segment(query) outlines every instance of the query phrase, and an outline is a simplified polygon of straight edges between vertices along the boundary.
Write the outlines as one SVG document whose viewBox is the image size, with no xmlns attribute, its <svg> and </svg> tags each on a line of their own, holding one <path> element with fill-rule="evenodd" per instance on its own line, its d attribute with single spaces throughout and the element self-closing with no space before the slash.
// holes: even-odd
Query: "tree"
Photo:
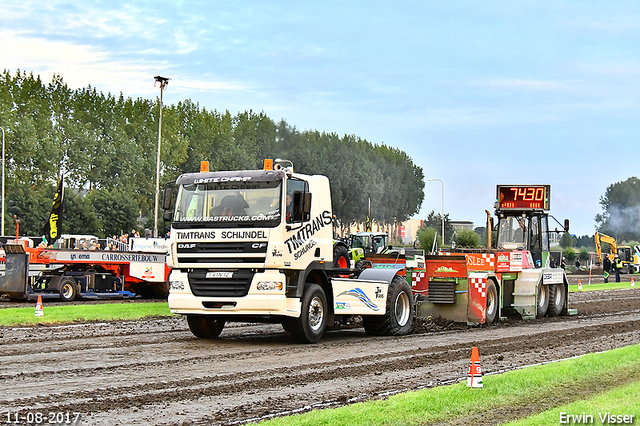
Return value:
<svg viewBox="0 0 640 426">
<path fill-rule="evenodd" d="M 594 235 L 584 235 L 577 238 L 577 240 L 576 247 L 580 247 L 595 248 L 595 244 Z"/>
<path fill-rule="evenodd" d="M 419 247 L 426 252 L 424 253 L 429 253 L 432 251 L 434 240 L 436 237 L 436 229 L 432 227 L 426 226 L 422 226 L 417 232 L 417 238 L 419 242 Z M 440 247 L 442 243 L 441 236 L 437 236 L 437 246 Z"/>
<path fill-rule="evenodd" d="M 560 246 L 564 249 L 575 246 L 575 241 L 573 237 L 568 232 L 564 232 L 560 240 Z"/>
<path fill-rule="evenodd" d="M 441 232 L 442 234 L 442 216 L 440 213 L 436 213 L 432 210 L 428 215 L 427 219 L 423 221 L 423 226 L 432 227 L 437 230 L 438 234 L 442 237 Z M 454 228 L 451 226 L 448 213 L 444 215 L 445 221 L 445 244 L 450 244 L 453 239 L 454 233 Z"/>
<path fill-rule="evenodd" d="M 571 263 L 575 260 L 576 256 L 576 252 L 570 247 L 568 247 L 563 250 L 563 255 L 567 262 Z"/>
<path fill-rule="evenodd" d="M 457 248 L 475 248 L 479 247 L 480 239 L 479 235 L 475 231 L 466 229 L 461 229 L 456 233 L 455 238 Z"/>
<path fill-rule="evenodd" d="M 598 226 L 598 231 L 611 236 L 620 241 L 634 239 L 640 239 L 640 180 L 636 177 L 631 177 L 623 182 L 618 182 L 609 186 L 606 191 L 604 196 L 601 196 L 600 201 L 603 210 L 603 214 L 598 214 L 595 219 Z"/>
<path fill-rule="evenodd" d="M 581 261 L 585 262 L 589 260 L 590 258 L 590 254 L 588 250 L 584 248 L 582 248 L 579 252 L 578 257 Z"/>
<path fill-rule="evenodd" d="M 136 200 L 126 194 L 119 191 L 96 190 L 91 193 L 87 197 L 94 209 L 99 220 L 100 229 L 97 235 L 103 237 L 117 235 L 128 232 L 130 230 L 138 228 L 137 221 L 139 210 Z"/>
<path fill-rule="evenodd" d="M 159 100 L 133 99 L 100 92 L 92 86 L 72 91 L 58 74 L 46 86 L 38 77 L 18 71 L 13 76 L 6 70 L 0 76 L 0 123 L 7 131 L 7 186 L 14 188 L 7 196 L 7 218 L 21 217 L 23 229 L 34 232 L 40 228 L 50 208 L 50 187 L 56 183 L 60 173 L 64 170 L 68 204 L 73 204 L 67 224 L 78 228 L 63 228 L 72 233 L 113 234 L 135 225 L 138 217 L 153 216 L 156 181 L 156 157 L 158 136 Z M 187 99 L 174 105 L 166 105 L 162 110 L 162 148 L 160 154 L 161 183 L 175 180 L 182 173 L 199 171 L 202 160 L 209 161 L 211 170 L 254 169 L 260 167 L 264 158 L 283 158 L 293 161 L 295 171 L 310 174 L 324 174 L 330 180 L 333 212 L 344 225 L 365 222 L 370 214 L 373 222 L 392 228 L 418 212 L 424 197 L 424 173 L 404 151 L 382 144 L 375 144 L 354 135 L 340 135 L 312 130 L 301 132 L 282 120 L 277 124 L 263 113 L 247 111 L 236 114 L 207 110 Z M 452 229 L 447 225 L 448 242 L 452 240 Z M 118 207 L 128 216 L 119 216 Z"/>
</svg>

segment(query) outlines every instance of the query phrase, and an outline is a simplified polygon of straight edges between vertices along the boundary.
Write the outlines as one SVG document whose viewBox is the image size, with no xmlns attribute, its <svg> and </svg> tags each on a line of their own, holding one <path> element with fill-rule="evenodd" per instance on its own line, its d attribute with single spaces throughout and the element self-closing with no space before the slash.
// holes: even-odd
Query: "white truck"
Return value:
<svg viewBox="0 0 640 426">
<path fill-rule="evenodd" d="M 205 161 L 200 172 L 181 175 L 175 182 L 176 190 L 175 207 L 171 210 L 172 188 L 165 189 L 163 204 L 165 220 L 171 221 L 168 263 L 172 269 L 169 279 L 170 294 L 168 300 L 171 312 L 185 315 L 190 329 L 196 337 L 208 339 L 218 338 L 226 322 L 235 321 L 280 323 L 298 342 L 315 343 L 320 339 L 327 327 L 345 316 L 361 315 L 366 333 L 374 335 L 401 335 L 410 332 L 415 311 L 414 300 L 411 287 L 398 269 L 351 269 L 334 266 L 332 211 L 329 182 L 325 176 L 294 173 L 292 162 L 282 160 L 266 160 L 264 170 L 222 171 L 210 172 Z"/>
</svg>

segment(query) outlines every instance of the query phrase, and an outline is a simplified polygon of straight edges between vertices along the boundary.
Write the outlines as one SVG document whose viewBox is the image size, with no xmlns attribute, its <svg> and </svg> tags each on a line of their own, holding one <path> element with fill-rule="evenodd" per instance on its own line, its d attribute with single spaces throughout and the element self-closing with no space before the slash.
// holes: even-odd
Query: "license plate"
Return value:
<svg viewBox="0 0 640 426">
<path fill-rule="evenodd" d="M 207 272 L 206 274 L 206 278 L 232 278 L 233 272 Z"/>
</svg>

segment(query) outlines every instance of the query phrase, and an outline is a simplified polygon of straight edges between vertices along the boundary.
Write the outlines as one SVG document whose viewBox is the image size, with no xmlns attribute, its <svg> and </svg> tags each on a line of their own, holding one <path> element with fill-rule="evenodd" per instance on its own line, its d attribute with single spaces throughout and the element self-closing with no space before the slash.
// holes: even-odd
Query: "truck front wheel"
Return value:
<svg viewBox="0 0 640 426">
<path fill-rule="evenodd" d="M 411 329 L 415 313 L 411 288 L 403 277 L 396 275 L 390 284 L 388 290 L 385 315 L 369 315 L 363 316 L 363 323 L 366 333 L 370 335 L 406 335 Z"/>
<path fill-rule="evenodd" d="M 193 335 L 199 338 L 206 339 L 215 339 L 220 335 L 225 325 L 225 321 L 210 315 L 186 315 L 189 328 Z"/>
<path fill-rule="evenodd" d="M 327 302 L 325 294 L 322 288 L 318 284 L 312 283 L 306 285 L 302 300 L 301 314 L 299 318 L 289 318 L 289 331 L 296 341 L 303 343 L 316 343 L 322 336 L 326 328 L 327 316 Z"/>
</svg>

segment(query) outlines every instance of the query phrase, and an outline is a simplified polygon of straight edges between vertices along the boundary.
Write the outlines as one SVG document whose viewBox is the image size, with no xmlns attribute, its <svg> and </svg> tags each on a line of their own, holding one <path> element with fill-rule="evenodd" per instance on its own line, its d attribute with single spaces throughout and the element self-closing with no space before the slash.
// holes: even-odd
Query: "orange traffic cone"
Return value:
<svg viewBox="0 0 640 426">
<path fill-rule="evenodd" d="M 43 317 L 44 315 L 42 299 L 41 295 L 38 295 L 38 297 L 35 310 L 35 317 Z"/>
<path fill-rule="evenodd" d="M 578 281 L 578 289 L 581 290 L 583 289 L 582 284 L 580 278 Z"/>
<path fill-rule="evenodd" d="M 479 361 L 479 353 L 477 347 L 473 347 L 472 352 L 469 369 L 467 381 L 467 387 L 474 388 L 483 388 L 482 373 Z"/>
<path fill-rule="evenodd" d="M 631 278 L 631 286 L 634 287 L 635 287 L 635 283 L 633 278 Z"/>
</svg>

